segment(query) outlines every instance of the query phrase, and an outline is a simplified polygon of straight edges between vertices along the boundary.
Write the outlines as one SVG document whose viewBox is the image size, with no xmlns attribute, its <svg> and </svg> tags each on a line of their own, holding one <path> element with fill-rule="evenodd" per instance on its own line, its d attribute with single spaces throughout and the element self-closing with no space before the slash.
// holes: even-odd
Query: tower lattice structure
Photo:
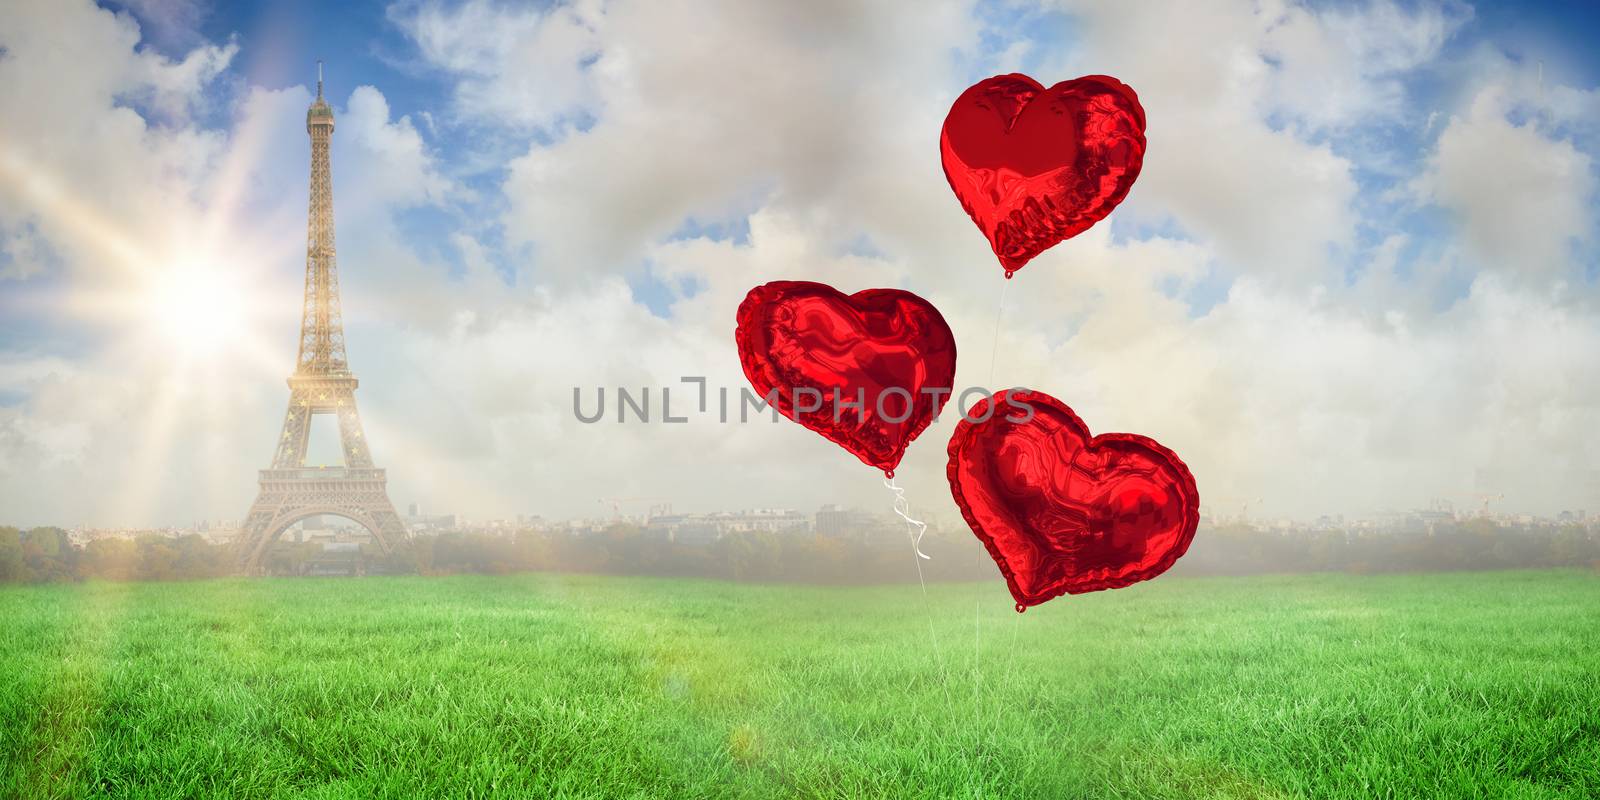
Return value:
<svg viewBox="0 0 1600 800">
<path fill-rule="evenodd" d="M 334 126 L 333 111 L 324 98 L 320 62 L 316 98 L 307 113 L 307 128 L 312 148 L 304 303 L 296 369 L 288 379 L 290 400 L 272 465 L 259 473 L 259 492 L 234 542 L 239 569 L 248 573 L 262 572 L 264 554 L 287 527 L 313 516 L 334 515 L 355 521 L 368 531 L 385 553 L 392 552 L 408 535 L 387 494 L 385 470 L 374 466 L 353 394 L 359 383 L 347 363 L 337 275 L 329 148 Z M 313 415 L 336 415 L 344 462 L 340 467 L 308 467 L 305 462 Z"/>
</svg>

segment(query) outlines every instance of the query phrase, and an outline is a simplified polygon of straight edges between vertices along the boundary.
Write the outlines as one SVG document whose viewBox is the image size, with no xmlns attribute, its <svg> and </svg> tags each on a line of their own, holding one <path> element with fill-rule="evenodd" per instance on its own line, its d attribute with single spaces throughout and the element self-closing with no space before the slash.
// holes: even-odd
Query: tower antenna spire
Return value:
<svg viewBox="0 0 1600 800">
<path fill-rule="evenodd" d="M 317 98 L 320 99 L 323 97 L 323 61 L 319 59 L 317 62 Z"/>
</svg>

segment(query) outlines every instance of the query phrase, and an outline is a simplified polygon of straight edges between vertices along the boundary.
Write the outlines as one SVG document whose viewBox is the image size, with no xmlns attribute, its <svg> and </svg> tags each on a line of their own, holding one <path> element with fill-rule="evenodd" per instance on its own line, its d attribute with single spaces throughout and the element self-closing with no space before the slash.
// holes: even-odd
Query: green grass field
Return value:
<svg viewBox="0 0 1600 800">
<path fill-rule="evenodd" d="M 1340 575 L 1161 580 L 1128 589 L 1055 601 L 1017 616 L 1000 582 L 919 587 L 829 588 L 572 576 L 248 580 L 0 588 L 0 796 L 21 796 L 590 797 L 1594 797 L 1600 794 L 1600 574 L 1569 571 L 1362 577 Z"/>
</svg>

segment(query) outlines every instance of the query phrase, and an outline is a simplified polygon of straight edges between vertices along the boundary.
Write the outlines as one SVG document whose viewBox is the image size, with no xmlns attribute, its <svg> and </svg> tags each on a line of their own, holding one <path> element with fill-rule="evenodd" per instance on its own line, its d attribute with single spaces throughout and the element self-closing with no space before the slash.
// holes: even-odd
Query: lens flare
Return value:
<svg viewBox="0 0 1600 800">
<path fill-rule="evenodd" d="M 211 266 L 187 265 L 163 271 L 151 280 L 140 308 L 156 334 L 171 347 L 189 356 L 212 356 L 234 350 L 250 329 L 252 310 L 246 290 L 232 272 Z"/>
</svg>

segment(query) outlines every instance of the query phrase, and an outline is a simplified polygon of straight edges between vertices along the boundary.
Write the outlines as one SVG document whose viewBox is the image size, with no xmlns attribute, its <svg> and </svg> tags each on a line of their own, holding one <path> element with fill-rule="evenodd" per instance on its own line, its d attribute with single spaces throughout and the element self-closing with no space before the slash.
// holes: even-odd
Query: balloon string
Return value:
<svg viewBox="0 0 1600 800">
<path fill-rule="evenodd" d="M 982 695 L 981 691 L 982 679 L 980 638 L 981 626 L 981 593 L 975 598 L 974 613 L 974 692 L 973 698 L 975 726 L 981 723 L 982 715 Z M 1006 276 L 1007 280 L 1002 282 L 1000 295 L 998 300 L 991 344 L 990 370 L 986 388 L 994 391 L 994 376 L 997 363 L 998 345 L 1006 297 L 1013 273 L 1008 269 Z M 1014 663 L 1014 657 L 1008 659 L 1006 679 L 1011 679 L 1010 668 Z M 1015 652 L 1015 637 L 1013 634 L 1012 656 Z M 977 756 L 975 743 L 974 757 Z"/>
<path fill-rule="evenodd" d="M 914 527 L 917 533 L 910 535 L 915 556 L 913 560 L 921 590 L 923 608 L 927 615 L 930 644 L 935 661 L 943 674 L 943 679 L 938 682 L 944 696 L 946 710 L 954 711 L 954 701 L 951 693 L 949 665 L 943 657 L 936 630 L 933 610 L 929 604 L 929 595 L 921 560 L 932 560 L 920 551 L 920 540 L 927 527 L 926 523 L 916 520 L 909 516 L 909 504 L 905 497 L 905 490 L 897 486 L 892 476 L 885 479 L 885 485 L 894 493 L 894 512 L 908 523 L 908 535 Z"/>
<path fill-rule="evenodd" d="M 931 560 L 931 557 L 920 551 L 920 543 L 926 532 L 928 526 L 925 522 L 914 519 L 909 514 L 909 505 L 904 488 L 897 486 L 893 478 L 889 478 L 884 481 L 884 485 L 890 489 L 893 494 L 893 511 L 908 524 L 908 534 L 911 538 L 915 555 L 921 559 Z"/>
<path fill-rule="evenodd" d="M 993 390 L 994 377 L 1001 323 L 1007 290 L 1010 284 L 1009 280 L 1002 282 L 1002 289 L 997 307 L 996 316 L 992 340 L 990 368 L 987 388 Z"/>
</svg>

